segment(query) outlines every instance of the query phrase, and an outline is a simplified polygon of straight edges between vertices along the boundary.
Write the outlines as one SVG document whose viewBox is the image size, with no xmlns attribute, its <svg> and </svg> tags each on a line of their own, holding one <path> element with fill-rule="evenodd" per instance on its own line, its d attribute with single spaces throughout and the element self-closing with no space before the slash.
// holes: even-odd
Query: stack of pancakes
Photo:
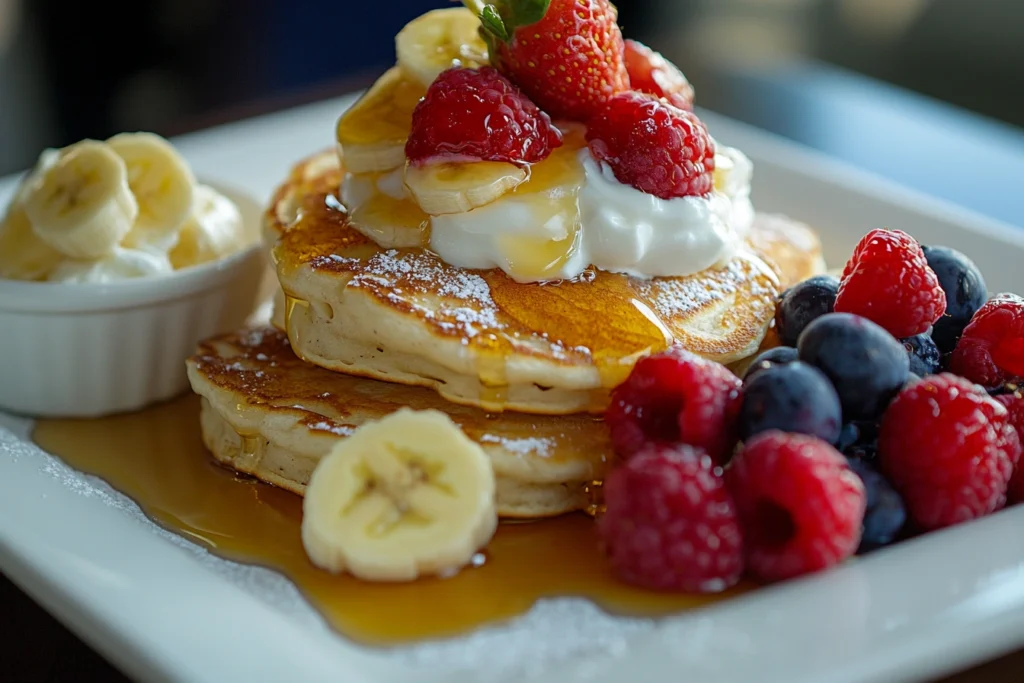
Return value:
<svg viewBox="0 0 1024 683">
<path fill-rule="evenodd" d="M 264 235 L 281 284 L 270 325 L 207 341 L 187 363 L 192 389 L 202 397 L 202 431 L 206 445 L 221 463 L 302 495 L 317 462 L 356 428 L 404 407 L 444 410 L 491 456 L 496 477 L 498 514 L 510 518 L 540 518 L 589 507 L 591 483 L 601 480 L 614 455 L 601 416 L 613 388 L 641 356 L 675 345 L 726 365 L 744 360 L 759 349 L 773 318 L 775 299 L 784 287 L 824 270 L 819 240 L 808 227 L 778 216 L 758 215 L 745 249 L 726 263 L 690 276 L 642 279 L 590 269 L 574 281 L 518 284 L 499 271 L 470 271 L 449 266 L 426 249 L 384 249 L 349 225 L 347 213 L 337 198 L 344 174 L 333 151 L 320 153 L 298 164 L 276 193 L 264 217 Z"/>
</svg>

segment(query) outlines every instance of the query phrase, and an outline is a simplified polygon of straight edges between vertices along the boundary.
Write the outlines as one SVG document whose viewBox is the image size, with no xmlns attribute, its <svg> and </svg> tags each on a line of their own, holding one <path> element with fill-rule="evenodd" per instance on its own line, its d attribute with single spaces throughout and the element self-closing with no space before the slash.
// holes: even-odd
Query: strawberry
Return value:
<svg viewBox="0 0 1024 683">
<path fill-rule="evenodd" d="M 631 85 L 634 90 L 666 99 L 669 103 L 683 110 L 692 111 L 694 102 L 694 89 L 681 71 L 659 53 L 637 41 L 625 40 L 625 62 Z"/>
<path fill-rule="evenodd" d="M 466 5 L 479 14 L 493 65 L 512 80 L 526 95 L 553 118 L 586 121 L 614 95 L 629 89 L 630 85 L 624 59 L 624 42 L 617 21 L 617 9 L 607 0 L 495 0 L 490 5 L 477 0 L 464 0 Z"/>
</svg>

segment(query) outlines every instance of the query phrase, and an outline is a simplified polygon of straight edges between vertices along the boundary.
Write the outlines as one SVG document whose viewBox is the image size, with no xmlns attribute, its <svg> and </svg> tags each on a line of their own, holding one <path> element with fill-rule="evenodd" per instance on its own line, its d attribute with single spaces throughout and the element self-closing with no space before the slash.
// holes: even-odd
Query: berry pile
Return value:
<svg viewBox="0 0 1024 683">
<path fill-rule="evenodd" d="M 1020 466 L 1024 418 L 1024 299 L 1007 293 L 988 298 L 982 273 L 964 254 L 945 247 L 923 247 L 905 232 L 875 229 L 860 241 L 840 278 L 818 275 L 785 291 L 777 304 L 775 324 L 782 345 L 765 351 L 750 364 L 741 380 L 722 367 L 677 349 L 641 360 L 614 393 L 606 418 L 620 463 L 606 479 L 606 508 L 598 523 L 599 537 L 615 571 L 623 580 L 649 588 L 709 592 L 733 586 L 745 574 L 764 581 L 780 580 L 830 567 L 857 553 L 869 552 L 915 533 L 949 526 L 990 514 L 1010 502 L 1024 502 L 1024 466 Z"/>
<path fill-rule="evenodd" d="M 594 157 L 608 166 L 620 182 L 662 199 L 708 195 L 714 188 L 715 144 L 703 122 L 693 112 L 695 92 L 684 73 L 660 54 L 635 40 L 623 40 L 615 6 L 608 0 L 494 0 L 486 3 L 462 1 L 481 18 L 480 33 L 487 43 L 490 65 L 472 69 L 455 66 L 438 75 L 415 110 L 405 151 L 410 163 L 492 161 L 528 164 L 543 161 L 562 141 L 553 121 L 576 121 L 587 125 L 586 141 Z"/>
</svg>

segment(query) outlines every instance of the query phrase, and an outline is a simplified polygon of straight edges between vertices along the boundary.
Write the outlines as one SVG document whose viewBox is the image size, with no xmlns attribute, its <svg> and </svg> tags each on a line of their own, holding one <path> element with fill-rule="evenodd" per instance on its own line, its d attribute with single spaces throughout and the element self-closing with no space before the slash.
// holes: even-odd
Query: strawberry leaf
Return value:
<svg viewBox="0 0 1024 683">
<path fill-rule="evenodd" d="M 493 3 L 486 3 L 481 0 L 463 0 L 464 4 L 479 16 L 485 36 L 504 42 L 511 40 L 512 35 L 516 29 L 536 23 L 544 17 L 550 5 L 550 0 L 497 0 Z"/>
<path fill-rule="evenodd" d="M 506 25 L 510 27 L 510 31 L 539 22 L 545 15 L 550 4 L 550 0 L 506 0 L 501 3 L 504 10 L 502 14 L 505 20 Z"/>
<path fill-rule="evenodd" d="M 505 25 L 503 20 L 494 5 L 485 5 L 480 12 L 480 19 L 483 27 L 486 32 L 505 42 L 509 41 L 511 36 Z"/>
</svg>

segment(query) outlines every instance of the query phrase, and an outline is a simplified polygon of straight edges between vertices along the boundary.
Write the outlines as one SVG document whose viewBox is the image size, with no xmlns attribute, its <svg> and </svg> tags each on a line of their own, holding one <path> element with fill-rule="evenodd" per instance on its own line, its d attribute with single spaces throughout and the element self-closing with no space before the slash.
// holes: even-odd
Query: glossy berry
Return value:
<svg viewBox="0 0 1024 683">
<path fill-rule="evenodd" d="M 1004 505 L 1011 475 L 1020 455 L 1021 445 L 1005 407 L 968 380 L 946 373 L 926 377 L 902 391 L 892 403 L 883 419 L 879 441 L 882 471 L 903 497 L 910 515 L 922 528 L 931 529 L 949 526 L 989 514 Z"/>
<path fill-rule="evenodd" d="M 875 229 L 864 236 L 856 247 L 842 274 L 834 310 L 859 315 L 872 320 L 899 339 L 926 332 L 943 313 L 946 306 L 945 294 L 936 275 L 929 266 L 920 245 L 910 236 L 902 231 Z"/>
<path fill-rule="evenodd" d="M 775 322 L 781 343 L 788 346 L 795 346 L 800 335 L 809 323 L 821 316 L 832 312 L 839 286 L 839 279 L 829 275 L 819 275 L 808 279 L 790 288 L 783 293 L 776 309 Z"/>
<path fill-rule="evenodd" d="M 550 0 L 550 4 L 533 0 L 504 0 L 498 3 L 504 11 L 501 20 L 483 22 L 493 64 L 528 94 L 530 98 L 555 119 L 586 121 L 612 96 L 629 89 L 629 80 L 624 61 L 624 45 L 614 5 L 608 0 Z"/>
<path fill-rule="evenodd" d="M 632 90 L 653 95 L 665 99 L 671 104 L 681 109 L 691 111 L 693 107 L 695 94 L 692 86 L 680 70 L 660 54 L 640 42 L 627 39 L 625 43 L 625 62 L 630 84 Z"/>
<path fill-rule="evenodd" d="M 1010 422 L 1016 430 L 1020 440 L 1024 445 L 1024 393 L 1017 391 L 994 397 L 1007 408 Z M 1016 470 L 1011 478 L 1008 494 L 1009 502 L 1018 503 L 1024 502 L 1024 454 L 1018 462 Z"/>
<path fill-rule="evenodd" d="M 1013 294 L 1005 293 L 994 297 L 978 310 L 964 331 L 951 357 L 950 368 L 953 372 L 983 386 L 988 387 L 1024 380 L 1024 298 Z"/>
<path fill-rule="evenodd" d="M 848 465 L 860 478 L 864 486 L 866 494 L 866 505 L 860 545 L 857 553 L 865 553 L 889 544 L 896 539 L 906 522 L 906 510 L 902 499 L 883 476 L 867 461 L 860 459 L 848 459 Z"/>
<path fill-rule="evenodd" d="M 611 472 L 605 480 L 603 488 L 605 511 L 597 523 L 598 534 L 615 573 L 626 582 L 653 589 L 698 592 L 717 592 L 736 584 L 743 571 L 743 541 L 734 504 L 724 485 L 720 470 L 705 453 L 687 446 L 672 447 L 649 447 Z"/>
<path fill-rule="evenodd" d="M 865 491 L 860 479 L 847 466 L 845 458 L 827 443 L 813 437 L 772 431 L 758 434 L 738 453 L 726 475 L 741 521 L 747 555 L 747 569 L 755 576 L 769 581 L 789 578 L 835 565 L 853 554 L 860 543 L 861 526 L 866 504 Z"/>
<path fill-rule="evenodd" d="M 852 422 L 844 425 L 837 448 L 848 458 L 862 460 L 869 462 L 875 462 L 877 458 L 878 425 L 871 422 Z"/>
<path fill-rule="evenodd" d="M 787 364 L 797 360 L 797 351 L 794 347 L 779 346 L 767 350 L 759 354 L 748 367 L 742 377 L 745 384 L 757 373 L 768 368 Z"/>
<path fill-rule="evenodd" d="M 684 351 L 673 350 L 644 358 L 637 362 L 626 381 L 613 390 L 610 405 L 605 414 L 605 421 L 610 428 L 612 443 L 619 455 L 625 459 L 649 445 L 671 445 L 683 443 L 702 448 L 719 463 L 727 460 L 737 440 L 736 426 L 741 400 L 739 379 L 723 366 Z"/>
<path fill-rule="evenodd" d="M 905 384 L 909 370 L 909 358 L 903 346 L 885 330 L 867 319 L 847 313 L 831 313 L 816 319 L 805 329 L 798 342 L 798 353 L 801 360 L 818 368 L 829 378 L 838 393 L 845 420 L 872 420 L 880 416 L 889 402 Z"/>
<path fill-rule="evenodd" d="M 964 329 L 978 309 L 984 304 L 988 297 L 986 284 L 982 273 L 972 261 L 959 251 L 944 246 L 924 246 L 923 251 L 929 265 L 935 274 L 946 296 L 946 312 L 934 323 L 932 335 L 941 353 L 946 354 L 952 352 Z"/>
<path fill-rule="evenodd" d="M 629 91 L 613 97 L 589 123 L 586 138 L 594 158 L 608 164 L 618 181 L 649 194 L 665 199 L 688 196 L 704 196 L 713 189 L 715 145 L 703 122 L 694 113 L 681 110 L 649 95 Z"/>
<path fill-rule="evenodd" d="M 839 436 L 834 444 L 837 450 L 844 453 L 847 448 L 851 448 L 859 442 L 861 437 L 860 430 L 856 423 L 849 422 L 844 424 L 841 428 Z"/>
<path fill-rule="evenodd" d="M 547 114 L 541 111 L 517 88 L 492 67 L 477 69 L 452 68 L 440 74 L 414 109 L 411 130 L 406 146 L 406 155 L 410 162 L 482 160 L 531 163 L 543 160 L 555 148 L 561 145 L 561 135 L 551 122 Z"/>
<path fill-rule="evenodd" d="M 820 370 L 798 361 L 770 368 L 757 373 L 744 387 L 739 420 L 739 437 L 744 441 L 756 434 L 771 430 L 800 433 L 818 437 L 829 443 L 836 443 L 843 423 L 839 398 L 827 377 Z"/>
<path fill-rule="evenodd" d="M 902 340 L 901 341 L 908 354 L 910 372 L 919 378 L 936 373 L 940 368 L 941 358 L 939 350 L 931 336 L 925 332 Z"/>
</svg>

